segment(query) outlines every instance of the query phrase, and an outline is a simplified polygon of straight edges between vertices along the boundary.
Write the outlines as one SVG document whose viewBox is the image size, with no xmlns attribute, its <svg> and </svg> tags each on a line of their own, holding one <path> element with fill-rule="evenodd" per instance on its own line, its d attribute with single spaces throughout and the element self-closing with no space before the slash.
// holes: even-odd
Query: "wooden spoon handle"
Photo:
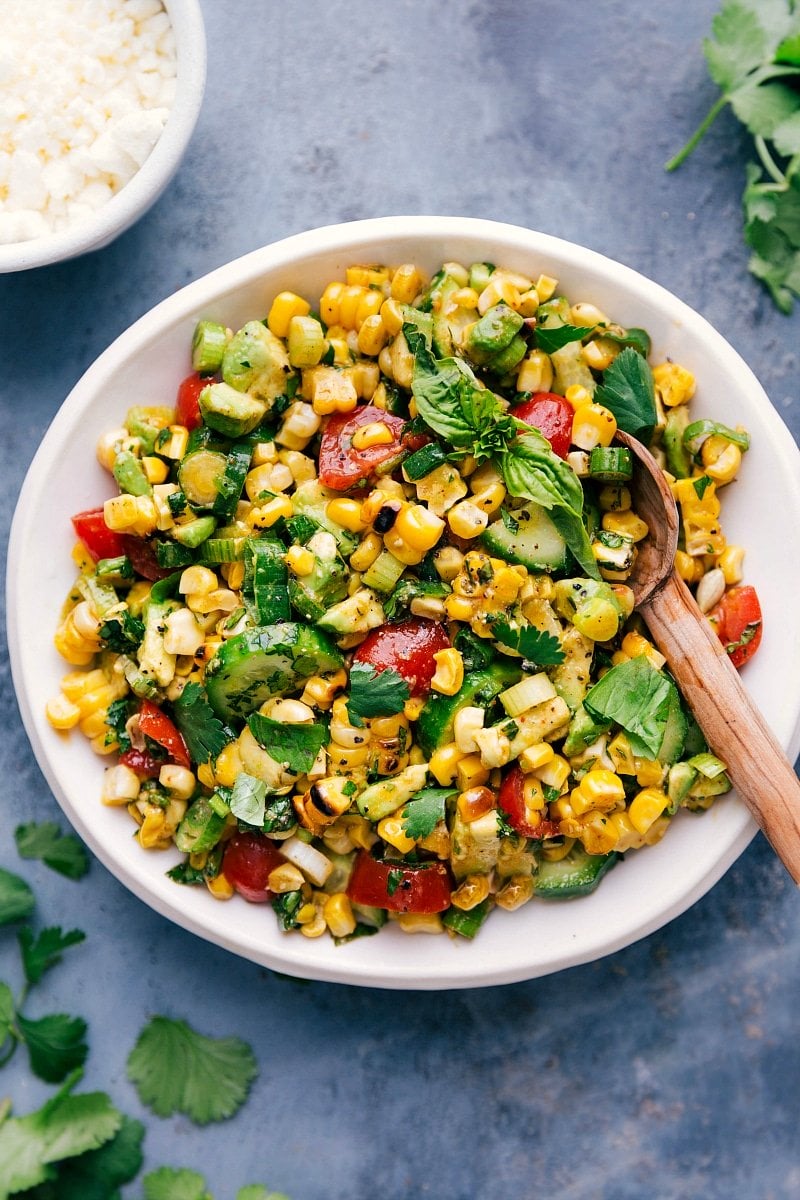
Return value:
<svg viewBox="0 0 800 1200">
<path fill-rule="evenodd" d="M 800 884 L 800 783 L 790 762 L 742 684 L 737 671 L 716 634 L 700 612 L 689 591 L 674 571 L 659 590 L 639 609 L 659 650 L 666 657 L 669 668 L 692 710 L 712 750 L 727 764 L 729 775 L 737 791 L 796 883 Z"/>
</svg>

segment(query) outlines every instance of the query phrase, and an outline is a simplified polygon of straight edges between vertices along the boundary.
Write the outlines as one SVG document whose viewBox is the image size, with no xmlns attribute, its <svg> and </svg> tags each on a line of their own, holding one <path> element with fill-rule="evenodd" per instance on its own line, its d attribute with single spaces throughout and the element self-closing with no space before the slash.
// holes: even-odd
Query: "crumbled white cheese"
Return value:
<svg viewBox="0 0 800 1200">
<path fill-rule="evenodd" d="M 0 245 L 29 240 L 63 229 L 87 218 L 117 193 L 144 163 L 163 131 L 175 93 L 176 60 L 174 34 L 161 0 L 50 0 L 44 5 L 25 0 L 1 0 L 2 32 L 0 43 Z"/>
</svg>

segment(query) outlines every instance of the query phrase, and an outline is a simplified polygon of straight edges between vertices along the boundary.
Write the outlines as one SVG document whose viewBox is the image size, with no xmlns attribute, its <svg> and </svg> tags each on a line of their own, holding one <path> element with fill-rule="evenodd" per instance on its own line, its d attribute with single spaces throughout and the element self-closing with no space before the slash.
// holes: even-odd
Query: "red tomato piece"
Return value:
<svg viewBox="0 0 800 1200">
<path fill-rule="evenodd" d="M 443 626 L 424 618 L 412 617 L 397 623 L 385 625 L 373 630 L 355 651 L 354 661 L 374 666 L 376 672 L 392 669 L 408 683 L 410 696 L 419 696 L 427 693 L 436 668 L 434 654 L 451 646 L 450 640 Z"/>
<path fill-rule="evenodd" d="M 356 858 L 346 893 L 354 903 L 386 909 L 393 912 L 432 913 L 442 912 L 450 906 L 451 887 L 449 874 L 443 862 L 434 862 L 412 866 L 404 863 L 378 861 L 365 851 L 361 851 Z"/>
<path fill-rule="evenodd" d="M 510 415 L 538 429 L 550 443 L 554 453 L 564 460 L 567 456 L 572 440 L 573 408 L 565 398 L 556 393 L 536 393 L 529 399 L 510 409 Z"/>
<path fill-rule="evenodd" d="M 711 615 L 716 621 L 718 635 L 728 651 L 733 665 L 738 668 L 742 666 L 754 656 L 761 642 L 763 626 L 763 619 L 759 600 L 755 588 L 749 585 L 732 588 L 724 594 L 720 602 Z"/>
<path fill-rule="evenodd" d="M 142 699 L 139 711 L 139 726 L 142 733 L 163 747 L 174 761 L 185 768 L 191 768 L 191 759 L 183 736 L 169 717 L 156 705 L 146 699 Z"/>
<path fill-rule="evenodd" d="M 335 490 L 349 490 L 365 480 L 380 466 L 398 457 L 401 452 L 401 437 L 406 421 L 383 410 L 367 404 L 348 413 L 335 414 L 330 417 L 322 435 L 319 454 L 319 478 L 324 485 Z M 386 425 L 394 436 L 392 442 L 359 450 L 352 446 L 353 436 L 360 427 L 375 422 L 380 422 Z"/>
<path fill-rule="evenodd" d="M 524 837 L 537 840 L 559 836 L 559 828 L 557 823 L 545 817 L 536 826 L 529 820 L 524 797 L 524 774 L 519 766 L 513 766 L 503 778 L 498 795 L 498 804 L 514 831 Z"/>
<path fill-rule="evenodd" d="M 97 508 L 80 512 L 72 517 L 72 522 L 75 533 L 95 562 L 101 559 L 117 557 L 126 553 L 122 535 L 108 528 L 104 519 L 104 510 L 101 506 Z"/>
<path fill-rule="evenodd" d="M 150 542 L 144 538 L 129 534 L 123 534 L 121 538 L 122 549 L 118 552 L 127 555 L 136 573 L 143 578 L 153 582 L 161 579 L 173 573 L 170 569 L 161 568 L 157 561 L 154 550 Z"/>
<path fill-rule="evenodd" d="M 165 761 L 157 759 L 151 754 L 144 750 L 140 750 L 133 747 L 119 756 L 119 762 L 135 772 L 140 779 L 151 779 L 158 778 L 161 769 Z"/>
<path fill-rule="evenodd" d="M 201 391 L 214 380 L 210 377 L 193 374 L 182 381 L 178 390 L 176 404 L 176 415 L 177 423 L 184 426 L 191 431 L 203 423 L 199 405 L 199 396 Z"/>
<path fill-rule="evenodd" d="M 243 832 L 234 834 L 226 844 L 222 865 L 222 873 L 235 890 L 251 903 L 264 903 L 272 899 L 273 894 L 268 885 L 268 878 L 273 869 L 285 862 L 274 844 L 259 833 Z"/>
</svg>

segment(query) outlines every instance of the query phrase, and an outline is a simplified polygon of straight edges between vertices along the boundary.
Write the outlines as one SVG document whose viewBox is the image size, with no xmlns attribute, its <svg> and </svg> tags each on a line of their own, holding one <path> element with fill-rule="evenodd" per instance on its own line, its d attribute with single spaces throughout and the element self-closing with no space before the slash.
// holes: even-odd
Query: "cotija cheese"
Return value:
<svg viewBox="0 0 800 1200">
<path fill-rule="evenodd" d="M 27 241 L 84 221 L 118 192 L 142 166 L 162 132 L 174 98 L 176 70 L 175 41 L 169 18 L 160 0 L 47 0 L 46 4 L 25 0 L 0 0 L 0 244 Z"/>
</svg>

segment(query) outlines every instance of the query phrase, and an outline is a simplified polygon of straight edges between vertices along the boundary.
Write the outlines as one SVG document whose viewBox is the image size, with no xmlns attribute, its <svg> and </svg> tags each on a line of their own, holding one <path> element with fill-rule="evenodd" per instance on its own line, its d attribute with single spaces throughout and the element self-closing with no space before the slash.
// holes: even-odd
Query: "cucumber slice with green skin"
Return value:
<svg viewBox="0 0 800 1200">
<path fill-rule="evenodd" d="M 251 443 L 236 443 L 231 447 L 223 474 L 217 481 L 217 495 L 213 502 L 212 511 L 214 515 L 224 521 L 231 520 L 242 494 L 246 477 L 250 467 L 253 450 Z"/>
<path fill-rule="evenodd" d="M 209 702 L 218 716 L 227 721 L 245 718 L 272 696 L 282 696 L 297 690 L 311 675 L 335 672 L 344 665 L 344 658 L 333 642 L 319 631 L 293 621 L 246 630 L 225 642 L 208 664 L 205 680 Z"/>
<path fill-rule="evenodd" d="M 288 572 L 285 561 L 283 544 L 276 540 L 265 538 L 261 539 L 248 539 L 245 549 L 245 573 L 242 588 L 243 595 L 249 602 L 253 618 L 260 627 L 288 620 L 291 614 L 288 585 Z"/>
<path fill-rule="evenodd" d="M 431 693 L 419 718 L 417 728 L 417 738 L 423 752 L 428 758 L 438 748 L 452 741 L 455 717 L 460 710 L 467 706 L 486 706 L 503 690 L 520 679 L 522 670 L 507 663 L 499 661 L 489 667 L 467 675 L 459 692 L 453 696 L 445 696 L 439 693 Z"/>
<path fill-rule="evenodd" d="M 245 547 L 249 539 L 243 535 L 238 537 L 212 537 L 203 542 L 199 550 L 198 561 L 205 565 L 213 565 L 242 561 L 245 553 Z"/>
<path fill-rule="evenodd" d="M 566 544 L 544 508 L 532 502 L 528 503 L 489 525 L 481 537 L 482 544 L 491 553 L 509 562 L 521 564 L 532 570 L 552 572 L 564 569 L 567 559 Z"/>
<path fill-rule="evenodd" d="M 603 877 L 618 859 L 617 853 L 613 852 L 607 855 L 590 855 L 577 843 L 565 858 L 552 862 L 544 860 L 540 862 L 535 881 L 535 898 L 562 899 L 590 894 L 597 887 Z"/>
<path fill-rule="evenodd" d="M 226 826 L 226 818 L 217 814 L 211 805 L 208 797 L 202 796 L 192 803 L 178 827 L 175 837 L 176 846 L 182 853 L 198 853 L 212 849 L 218 842 Z"/>
<path fill-rule="evenodd" d="M 215 504 L 219 496 L 221 483 L 226 471 L 228 463 L 227 456 L 221 452 L 205 448 L 201 448 L 184 456 L 178 468 L 178 477 L 181 489 L 192 507 L 210 508 Z"/>
</svg>

